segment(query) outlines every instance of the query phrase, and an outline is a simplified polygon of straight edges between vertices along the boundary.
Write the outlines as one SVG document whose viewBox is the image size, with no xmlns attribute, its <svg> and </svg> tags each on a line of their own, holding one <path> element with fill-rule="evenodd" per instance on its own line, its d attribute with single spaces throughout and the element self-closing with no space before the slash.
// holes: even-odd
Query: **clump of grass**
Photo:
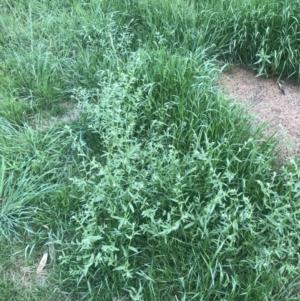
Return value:
<svg viewBox="0 0 300 301">
<path fill-rule="evenodd" d="M 56 103 L 76 99 L 80 107 L 80 116 L 77 121 L 42 129 L 29 127 L 21 118 L 22 107 L 10 107 L 4 101 L 1 108 L 8 108 L 0 120 L 0 194 L 1 201 L 0 230 L 4 237 L 24 239 L 30 251 L 51 244 L 57 261 L 53 262 L 56 282 L 62 287 L 76 292 L 82 300 L 115 300 L 187 300 L 191 299 L 212 300 L 291 300 L 299 298 L 299 261 L 297 249 L 299 244 L 299 172 L 297 163 L 290 161 L 283 169 L 276 168 L 275 141 L 262 135 L 262 128 L 252 128 L 250 119 L 241 109 L 225 100 L 213 87 L 219 71 L 212 54 L 254 65 L 256 61 L 261 74 L 269 72 L 289 72 L 291 65 L 270 65 L 269 49 L 276 46 L 271 45 L 272 29 L 261 35 L 261 29 L 281 5 L 237 1 L 196 3 L 192 1 L 124 1 L 120 3 L 109 1 L 72 2 L 66 1 L 38 2 L 3 3 L 6 20 L 0 27 L 1 56 L 0 85 L 4 97 L 15 97 L 34 110 L 59 110 Z M 270 12 L 254 23 L 268 8 Z M 13 18 L 22 26 L 14 27 Z M 257 38 L 253 44 L 249 44 L 250 38 Z M 292 21 L 284 15 L 286 24 Z"/>
<path fill-rule="evenodd" d="M 1 207 L 0 230 L 5 237 L 15 236 L 19 236 L 20 232 L 24 232 L 34 233 L 40 226 L 51 223 L 51 212 L 57 205 L 57 212 L 64 208 L 63 202 L 51 202 L 69 188 L 63 186 L 68 180 L 68 174 L 74 166 L 72 164 L 73 157 L 72 146 L 72 139 L 67 137 L 68 133 L 68 129 L 50 129 L 47 133 L 29 128 L 23 128 L 12 125 L 4 119 L 0 119 L 0 146 L 2 158 L 1 167 L 0 189 Z M 37 222 L 42 216 L 48 216 L 46 223 L 46 217 L 41 223 Z"/>
<path fill-rule="evenodd" d="M 287 77 L 291 77 L 299 81 L 299 70 L 298 66 L 299 56 L 299 52 L 297 49 L 297 43 L 299 32 L 297 18 L 298 13 L 296 8 L 298 5 L 298 1 L 265 1 L 263 3 L 251 0 L 252 1 L 232 1 L 222 9 L 220 9 L 220 2 L 211 6 L 206 4 L 207 10 L 200 8 L 199 12 L 202 16 L 207 15 L 207 22 L 203 22 L 205 27 L 204 32 L 206 43 L 217 45 L 216 53 L 223 58 L 246 65 L 256 70 L 259 75 L 277 75 Z"/>
<path fill-rule="evenodd" d="M 90 157 L 78 148 L 83 159 L 81 165 L 83 177 L 74 177 L 72 180 L 83 205 L 83 210 L 74 215 L 76 230 L 73 247 L 60 258 L 63 267 L 76 279 L 82 291 L 90 293 L 85 297 L 93 299 L 99 294 L 108 300 L 119 295 L 130 299 L 172 300 L 176 294 L 179 299 L 199 297 L 216 300 L 225 296 L 233 300 L 242 295 L 248 298 L 260 298 L 262 292 L 270 297 L 277 295 L 281 298 L 297 294 L 293 289 L 288 293 L 284 288 L 285 279 L 297 271 L 297 267 L 282 274 L 278 273 L 280 262 L 270 255 L 265 257 L 265 252 L 273 254 L 275 224 L 266 226 L 262 218 L 273 219 L 275 208 L 287 202 L 286 194 L 291 188 L 285 187 L 272 168 L 273 141 L 262 141 L 260 131 L 249 133 L 250 122 L 238 116 L 238 109 L 219 98 L 214 92 L 207 89 L 210 82 L 213 71 L 208 64 L 183 64 L 180 57 L 165 56 L 156 61 L 139 61 L 144 53 L 138 53 L 126 67 L 126 75 L 107 77 L 101 90 L 81 93 L 85 127 L 96 134 L 102 146 L 100 156 Z M 151 69 L 159 70 L 161 65 L 169 66 L 163 75 L 156 74 L 156 85 L 149 86 L 147 81 L 136 89 L 137 74 L 151 75 Z M 163 94 L 165 83 L 169 83 L 170 98 Z M 278 233 L 277 243 L 284 244 L 285 239 Z M 297 259 L 291 255 L 287 262 L 296 264 Z M 189 101 L 182 105 L 180 100 L 186 100 L 190 96 Z M 189 71 L 193 76 L 182 76 Z M 188 115 L 192 111 L 198 116 Z M 94 102 L 89 101 L 93 94 Z M 66 278 L 66 284 L 72 279 Z"/>
<path fill-rule="evenodd" d="M 0 100 L 0 116 L 8 121 L 13 124 L 21 125 L 25 123 L 26 121 L 27 114 L 31 111 L 29 106 L 26 103 L 15 98 L 15 99 L 3 97 L 4 98 Z"/>
</svg>

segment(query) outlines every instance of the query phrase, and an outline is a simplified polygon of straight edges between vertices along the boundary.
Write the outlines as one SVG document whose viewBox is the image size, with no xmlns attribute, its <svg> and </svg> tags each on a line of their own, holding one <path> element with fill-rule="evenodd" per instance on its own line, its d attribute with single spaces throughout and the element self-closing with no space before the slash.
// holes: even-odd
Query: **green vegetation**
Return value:
<svg viewBox="0 0 300 301">
<path fill-rule="evenodd" d="M 32 301 L 47 300 L 51 301 L 58 300 L 67 300 L 66 298 L 67 294 L 64 294 L 55 289 L 55 284 L 50 284 L 50 283 L 45 274 L 41 276 L 37 277 L 30 261 L 29 256 L 24 256 L 24 247 L 20 244 L 13 244 L 1 236 L 0 263 L 1 261 L 0 270 L 0 296 L 1 300 L 14 301 Z"/>
<path fill-rule="evenodd" d="M 300 8 L 299 1 L 248 1 L 128 0 L 52 1 L 22 0 L 16 1 L 0 0 L 0 157 L 0 239 L 10 246 L 0 250 L 0 300 L 52 300 L 49 290 L 62 294 L 56 300 L 241 300 L 299 300 L 300 276 L 299 256 L 300 236 L 300 166 L 291 159 L 284 163 L 278 161 L 275 139 L 262 136 L 262 128 L 253 128 L 251 119 L 242 109 L 228 101 L 215 86 L 221 67 L 226 67 L 225 62 L 240 63 L 257 70 L 260 75 L 268 74 L 300 80 L 298 40 Z M 46 266 L 48 283 L 45 288 L 35 284 L 22 295 L 10 272 L 14 267 L 10 264 L 13 248 L 21 249 L 28 261 L 25 265 L 36 267 L 43 253 L 51 249 L 51 258 Z M 64 114 L 66 102 L 80 108 L 80 114 L 75 121 L 62 121 L 49 126 L 31 125 L 44 114 Z"/>
</svg>

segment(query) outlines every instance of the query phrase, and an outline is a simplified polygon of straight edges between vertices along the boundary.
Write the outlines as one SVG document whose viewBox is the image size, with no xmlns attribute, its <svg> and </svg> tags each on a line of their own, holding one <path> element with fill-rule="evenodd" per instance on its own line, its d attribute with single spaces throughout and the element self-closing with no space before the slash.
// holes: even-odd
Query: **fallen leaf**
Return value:
<svg viewBox="0 0 300 301">
<path fill-rule="evenodd" d="M 37 272 L 37 274 L 41 273 L 41 272 L 44 268 L 47 262 L 48 256 L 48 252 L 44 253 L 44 254 L 37 268 L 36 274 Z"/>
</svg>

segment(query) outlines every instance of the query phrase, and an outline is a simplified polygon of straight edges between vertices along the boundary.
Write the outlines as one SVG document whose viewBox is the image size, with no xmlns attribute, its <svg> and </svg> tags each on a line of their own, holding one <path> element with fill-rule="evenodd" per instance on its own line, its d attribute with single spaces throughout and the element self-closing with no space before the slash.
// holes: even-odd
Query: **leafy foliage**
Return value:
<svg viewBox="0 0 300 301">
<path fill-rule="evenodd" d="M 214 86 L 220 71 L 215 62 L 227 59 L 257 68 L 260 75 L 271 73 L 298 77 L 297 50 L 294 44 L 297 39 L 295 1 L 285 6 L 286 2 L 228 1 L 99 1 L 39 1 L 3 2 L 4 21 L 0 23 L 1 92 L 5 101 L 0 103 L 0 229 L 3 237 L 25 239 L 29 249 L 51 243 L 57 256 L 53 262 L 57 284 L 68 291 L 72 290 L 82 300 L 136 300 L 297 300 L 299 296 L 299 170 L 297 162 L 290 160 L 282 167 L 277 164 L 276 143 L 273 138 L 263 136 L 262 129 L 253 127 L 250 117 L 238 107 L 229 102 Z M 60 123 L 48 128 L 33 128 L 27 124 L 26 110 L 44 110 L 57 107 L 58 103 L 67 100 L 77 101 L 81 116 L 74 122 Z"/>
</svg>

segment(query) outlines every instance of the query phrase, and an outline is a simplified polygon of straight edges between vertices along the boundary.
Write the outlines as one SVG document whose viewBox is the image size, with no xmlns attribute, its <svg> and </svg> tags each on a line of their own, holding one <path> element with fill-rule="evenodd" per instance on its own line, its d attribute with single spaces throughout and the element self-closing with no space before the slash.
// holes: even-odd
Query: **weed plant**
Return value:
<svg viewBox="0 0 300 301">
<path fill-rule="evenodd" d="M 299 168 L 297 162 L 290 160 L 283 166 L 278 161 L 275 150 L 277 142 L 271 137 L 263 137 L 262 128 L 253 128 L 250 116 L 229 101 L 214 87 L 220 71 L 215 64 L 216 60 L 227 59 L 257 68 L 260 74 L 274 73 L 298 78 L 296 42 L 297 38 L 296 3 L 243 1 L 98 1 L 6 1 L 1 2 L 3 19 L 0 24 L 0 84 L 2 96 L 0 107 L 0 229 L 3 237 L 22 240 L 28 245 L 26 250 L 42 249 L 51 244 L 55 252 L 52 275 L 63 290 L 75 293 L 82 300 L 299 300 L 299 234 L 300 205 Z M 58 124 L 48 128 L 33 128 L 27 124 L 25 110 L 39 111 L 57 107 L 59 102 L 76 100 L 81 111 L 78 120 L 65 125 Z M 286 31 L 291 43 L 280 43 Z M 280 56 L 276 62 L 274 48 Z"/>
</svg>

